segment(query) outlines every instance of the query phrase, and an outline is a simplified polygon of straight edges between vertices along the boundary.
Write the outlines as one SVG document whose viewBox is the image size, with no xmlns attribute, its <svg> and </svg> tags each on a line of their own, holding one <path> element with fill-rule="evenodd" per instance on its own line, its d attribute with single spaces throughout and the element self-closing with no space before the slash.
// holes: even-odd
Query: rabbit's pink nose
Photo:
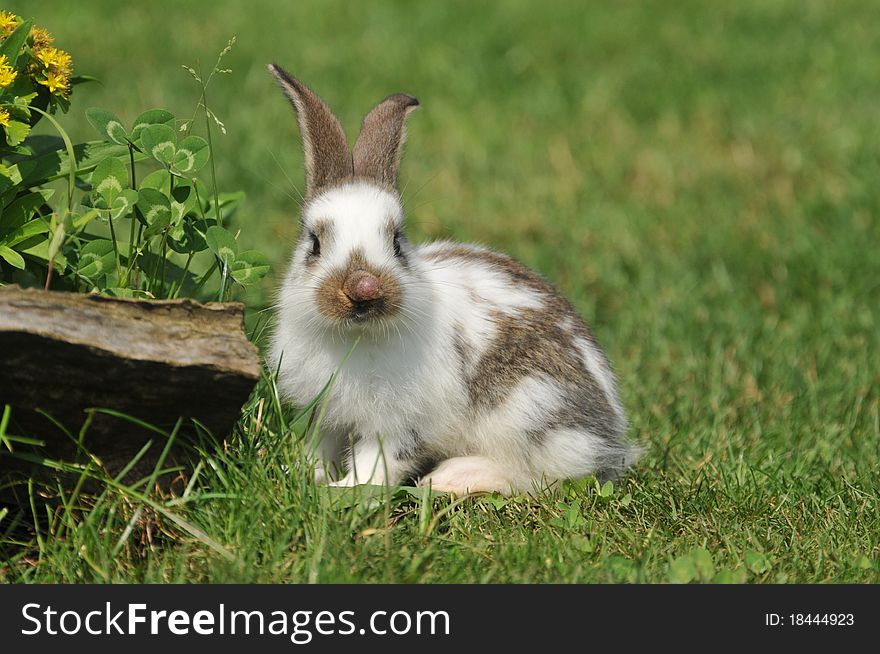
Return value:
<svg viewBox="0 0 880 654">
<path fill-rule="evenodd" d="M 375 276 L 365 271 L 358 271 L 348 280 L 347 287 L 347 293 L 352 301 L 357 302 L 366 302 L 376 300 L 382 298 L 382 291 L 379 279 Z"/>
</svg>

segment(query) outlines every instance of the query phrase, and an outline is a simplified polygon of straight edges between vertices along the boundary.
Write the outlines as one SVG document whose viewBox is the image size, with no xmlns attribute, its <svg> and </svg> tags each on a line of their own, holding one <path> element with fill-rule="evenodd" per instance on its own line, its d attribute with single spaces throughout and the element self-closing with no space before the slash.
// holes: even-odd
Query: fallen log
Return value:
<svg viewBox="0 0 880 654">
<path fill-rule="evenodd" d="M 243 305 L 236 303 L 200 303 L 187 299 L 161 301 L 110 298 L 94 295 L 54 292 L 8 286 L 0 289 L 0 412 L 6 404 L 12 406 L 12 423 L 6 431 L 44 441 L 43 456 L 70 460 L 81 449 L 46 414 L 77 436 L 90 408 L 108 408 L 170 431 L 180 417 L 196 419 L 220 439 L 229 434 L 260 375 L 258 352 L 243 331 Z M 93 412 L 82 446 L 101 459 L 109 471 L 121 469 L 154 434 L 115 416 Z M 138 467 L 141 471 L 155 460 L 161 445 Z M 10 458 L 0 456 L 0 467 Z"/>
</svg>

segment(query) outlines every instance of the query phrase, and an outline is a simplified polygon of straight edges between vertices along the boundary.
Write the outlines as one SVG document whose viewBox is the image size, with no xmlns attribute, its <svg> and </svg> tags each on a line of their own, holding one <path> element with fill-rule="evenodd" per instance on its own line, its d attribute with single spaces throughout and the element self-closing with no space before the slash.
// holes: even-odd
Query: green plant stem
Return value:
<svg viewBox="0 0 880 654">
<path fill-rule="evenodd" d="M 55 129 L 59 132 L 65 145 L 69 160 L 68 184 L 67 193 L 67 212 L 68 216 L 72 212 L 73 200 L 73 195 L 75 190 L 76 170 L 76 157 L 74 148 L 72 142 L 66 132 L 55 119 L 55 118 L 45 111 L 34 106 L 30 106 L 29 109 L 42 115 L 49 120 Z M 2 106 L 12 106 L 8 102 Z"/>
<path fill-rule="evenodd" d="M 48 119 L 53 126 L 59 133 L 65 145 L 69 161 L 69 167 L 67 191 L 67 211 L 57 228 L 63 230 L 65 220 L 72 214 L 73 196 L 75 188 L 76 172 L 76 157 L 74 148 L 69 136 L 57 121 L 49 113 L 31 105 L 30 110 L 35 111 Z M 48 291 L 50 286 L 54 267 L 54 259 L 57 252 L 50 251 L 44 290 Z M 64 240 L 58 244 L 59 251 Z M 2 106 L 12 106 L 7 102 Z"/>
<path fill-rule="evenodd" d="M 218 297 L 218 301 L 223 302 L 226 292 L 228 269 L 228 261 L 224 259 L 221 270 L 221 284 L 219 293 Z"/>
<path fill-rule="evenodd" d="M 108 209 L 108 219 L 111 236 L 115 256 L 117 275 L 121 268 L 121 264 L 115 230 L 113 222 L 112 213 L 112 209 Z M 121 280 L 117 279 L 117 283 Z"/>
<path fill-rule="evenodd" d="M 138 226 L 136 242 L 135 264 L 140 256 L 142 249 L 144 224 L 139 222 Z M 133 268 L 134 277 L 132 286 L 139 287 L 139 276 L 137 267 L 135 265 Z"/>
<path fill-rule="evenodd" d="M 134 206 L 132 215 L 130 229 L 128 257 L 128 264 L 125 275 L 124 282 L 119 286 L 128 287 L 133 265 L 133 258 L 135 251 L 135 232 L 137 220 L 137 214 L 139 210 Z M 134 153 L 134 146 L 129 142 L 129 154 L 131 170 L 130 174 L 131 184 L 131 188 L 136 191 L 137 189 Z"/>
<path fill-rule="evenodd" d="M 128 257 L 128 265 L 126 269 L 125 280 L 125 284 L 127 287 L 131 271 L 135 246 L 134 242 L 137 218 L 132 214 L 130 229 Z"/>
<path fill-rule="evenodd" d="M 171 224 L 164 230 L 161 248 L 161 259 L 159 264 L 160 272 L 159 282 L 160 294 L 164 296 L 166 292 L 165 281 L 165 276 L 167 256 L 167 244 L 168 234 L 171 228 Z M 173 201 L 174 182 L 175 176 L 169 169 L 169 195 Z"/>
<path fill-rule="evenodd" d="M 47 273 L 45 282 L 44 287 L 44 292 L 49 290 L 52 278 L 54 265 L 54 259 L 50 257 L 47 267 Z"/>
<path fill-rule="evenodd" d="M 135 167 L 134 150 L 134 146 L 130 141 L 128 145 L 131 171 L 130 175 L 131 179 L 131 187 L 133 190 L 137 190 L 136 175 Z"/>
<path fill-rule="evenodd" d="M 207 87 L 207 83 L 203 85 L 202 98 L 206 127 L 206 135 L 208 144 L 211 169 L 212 187 L 215 205 L 215 212 L 217 225 L 222 226 L 222 215 L 219 200 L 219 196 L 217 188 L 216 175 L 212 137 L 212 132 L 210 124 L 210 118 L 208 110 L 206 91 Z"/>
<path fill-rule="evenodd" d="M 135 223 L 137 223 L 137 237 L 132 239 L 136 243 L 133 252 L 129 256 L 128 266 L 126 272 L 126 286 L 133 289 L 137 289 L 138 285 L 138 277 L 136 269 L 136 265 L 141 253 L 141 242 L 143 229 L 143 225 L 137 218 L 137 213 L 139 210 L 135 208 L 135 215 L 132 219 L 131 234 L 133 235 L 135 231 Z M 127 283 L 131 280 L 131 284 Z"/>
<path fill-rule="evenodd" d="M 200 291 L 215 270 L 220 266 L 220 260 L 215 255 L 213 264 L 203 276 L 192 292 L 193 295 Z M 193 187 L 196 194 L 196 201 L 202 219 L 207 221 L 207 217 L 205 213 L 198 189 L 198 185 L 194 182 Z"/>
<path fill-rule="evenodd" d="M 185 281 L 186 276 L 189 270 L 190 265 L 194 255 L 194 251 L 190 251 L 188 254 L 184 269 L 178 284 L 174 290 L 173 294 L 170 294 L 169 297 L 174 298 L 178 297 L 183 285 Z"/>
<path fill-rule="evenodd" d="M 194 177 L 193 184 L 193 188 L 196 195 L 197 206 L 199 207 L 199 211 L 200 215 L 203 220 L 207 221 L 207 217 L 201 200 L 198 188 L 197 180 Z"/>
<path fill-rule="evenodd" d="M 146 268 L 142 271 L 145 273 L 144 284 L 145 288 L 143 289 L 151 292 L 153 291 L 152 282 L 153 277 L 147 275 Z M 146 255 L 152 254 L 152 250 L 150 246 L 150 241 L 148 240 L 144 245 L 144 251 Z M 140 238 L 140 232 L 139 234 L 139 240 Z"/>
<path fill-rule="evenodd" d="M 168 234 L 170 227 L 165 230 L 163 236 L 161 250 L 160 272 L 159 283 L 160 293 L 164 295 L 165 291 L 165 276 L 167 252 L 167 244 Z"/>
<path fill-rule="evenodd" d="M 215 259 L 211 266 L 204 274 L 192 292 L 192 295 L 195 296 L 202 288 L 210 277 L 218 267 L 218 260 L 215 256 Z"/>
<path fill-rule="evenodd" d="M 157 260 L 150 276 L 150 291 L 155 295 L 159 294 L 158 276 L 161 263 L 158 258 L 158 253 L 157 255 Z M 167 230 L 163 235 L 163 242 L 160 246 L 160 252 L 164 245 L 164 240 Z M 151 249 L 147 249 L 149 253 L 152 253 Z"/>
</svg>

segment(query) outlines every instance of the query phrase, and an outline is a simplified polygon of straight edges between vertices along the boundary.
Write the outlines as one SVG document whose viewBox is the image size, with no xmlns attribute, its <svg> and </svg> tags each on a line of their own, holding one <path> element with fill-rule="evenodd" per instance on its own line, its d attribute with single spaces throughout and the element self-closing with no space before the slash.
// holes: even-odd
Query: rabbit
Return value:
<svg viewBox="0 0 880 654">
<path fill-rule="evenodd" d="M 277 388 L 285 400 L 303 407 L 325 391 L 313 428 L 310 452 L 316 482 L 340 486 L 363 484 L 395 485 L 408 481 L 458 495 L 483 492 L 526 493 L 587 475 L 616 476 L 634 462 L 641 451 L 626 440 L 627 422 L 610 362 L 576 311 L 545 279 L 508 256 L 483 247 L 444 241 L 415 246 L 404 234 L 404 211 L 396 183 L 408 117 L 420 104 L 409 94 L 390 95 L 367 114 L 352 150 L 337 117 L 311 89 L 274 64 L 268 68 L 295 109 L 304 146 L 306 180 L 300 235 L 277 297 L 277 319 L 267 358 L 277 372 Z"/>
</svg>

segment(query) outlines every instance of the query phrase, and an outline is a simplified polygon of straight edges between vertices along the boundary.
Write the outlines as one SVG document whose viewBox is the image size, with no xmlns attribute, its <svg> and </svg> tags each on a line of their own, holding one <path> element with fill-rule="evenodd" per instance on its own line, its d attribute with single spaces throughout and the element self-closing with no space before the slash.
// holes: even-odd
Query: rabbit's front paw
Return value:
<svg viewBox="0 0 880 654">
<path fill-rule="evenodd" d="M 384 474 L 374 474 L 365 478 L 360 478 L 352 472 L 350 472 L 337 480 L 333 481 L 329 481 L 327 485 L 333 487 L 350 487 L 367 484 L 376 485 L 382 485 L 387 483 Z"/>
<path fill-rule="evenodd" d="M 358 485 L 358 482 L 354 476 L 350 474 L 348 474 L 337 480 L 327 482 L 327 485 L 331 487 L 352 487 Z"/>
</svg>

